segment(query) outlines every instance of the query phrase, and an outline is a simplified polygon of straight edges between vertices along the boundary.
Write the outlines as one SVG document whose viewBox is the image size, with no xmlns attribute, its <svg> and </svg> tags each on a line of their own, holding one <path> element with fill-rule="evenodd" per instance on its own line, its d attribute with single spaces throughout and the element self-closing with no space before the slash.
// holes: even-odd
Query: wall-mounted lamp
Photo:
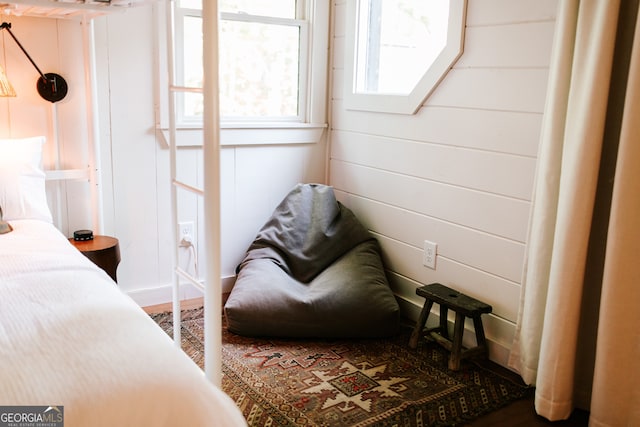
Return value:
<svg viewBox="0 0 640 427">
<path fill-rule="evenodd" d="M 42 72 L 15 36 L 10 29 L 12 23 L 3 22 L 0 26 L 0 30 L 6 29 L 11 36 L 41 76 L 37 82 L 37 90 L 41 97 L 48 101 L 54 103 L 61 100 L 66 96 L 68 89 L 67 84 L 63 77 L 55 73 L 49 73 L 43 74 Z M 16 96 L 15 91 L 5 75 L 4 71 L 0 66 L 0 96 Z"/>
</svg>

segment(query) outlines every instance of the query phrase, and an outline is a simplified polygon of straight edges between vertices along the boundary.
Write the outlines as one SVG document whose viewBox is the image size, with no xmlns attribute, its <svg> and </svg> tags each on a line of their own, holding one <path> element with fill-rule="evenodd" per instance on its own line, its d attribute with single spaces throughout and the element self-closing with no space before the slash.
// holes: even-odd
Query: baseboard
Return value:
<svg viewBox="0 0 640 427">
<path fill-rule="evenodd" d="M 171 302 L 173 293 L 171 283 L 154 288 L 140 289 L 126 292 L 136 303 L 142 307 L 152 306 Z M 201 297 L 203 296 L 203 292 L 189 283 L 180 284 L 180 300 L 188 300 Z M 222 277 L 222 294 L 228 294 L 231 290 L 235 281 L 235 276 Z"/>
</svg>

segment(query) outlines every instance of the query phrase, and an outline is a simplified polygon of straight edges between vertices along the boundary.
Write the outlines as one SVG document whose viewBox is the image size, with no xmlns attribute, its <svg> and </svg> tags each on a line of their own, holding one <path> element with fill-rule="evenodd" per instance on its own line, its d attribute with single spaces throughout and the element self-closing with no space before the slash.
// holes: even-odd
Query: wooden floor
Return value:
<svg viewBox="0 0 640 427">
<path fill-rule="evenodd" d="M 166 312 L 167 311 L 172 311 L 173 308 L 172 303 L 164 303 L 156 305 L 143 307 L 143 310 L 149 314 Z M 181 310 L 187 310 L 202 307 L 203 305 L 203 298 L 197 298 L 195 299 L 185 300 L 181 301 L 180 306 Z"/>
<path fill-rule="evenodd" d="M 571 427 L 584 427 L 588 426 L 588 413 L 583 411 L 577 411 L 567 420 L 563 421 L 551 422 L 536 414 L 534 407 L 534 401 L 532 396 L 515 402 L 499 410 L 490 413 L 480 418 L 467 425 L 474 427 L 529 427 L 548 426 Z M 158 313 L 172 310 L 172 303 L 167 303 L 143 308 L 148 313 Z M 203 303 L 203 298 L 181 301 L 181 309 L 189 309 L 201 307 Z M 498 369 L 503 375 L 512 376 L 515 380 L 519 379 L 518 375 L 507 369 L 494 364 L 491 369 Z"/>
<path fill-rule="evenodd" d="M 487 414 L 468 424 L 468 426 L 477 427 L 527 427 L 550 426 L 573 427 L 584 427 L 588 426 L 588 412 L 576 410 L 568 420 L 551 422 L 535 413 L 533 392 L 531 397 L 525 398 L 517 401 L 499 410 Z M 521 381 L 519 375 L 492 362 L 487 362 L 492 364 L 492 369 L 498 371 L 503 375 L 513 378 L 516 381 Z"/>
<path fill-rule="evenodd" d="M 514 427 L 561 426 L 580 427 L 588 425 L 588 413 L 581 411 L 575 411 L 569 419 L 564 421 L 551 422 L 540 416 L 535 413 L 534 406 L 533 397 L 519 400 L 499 410 L 490 413 L 474 421 L 468 425 L 474 427 Z"/>
</svg>

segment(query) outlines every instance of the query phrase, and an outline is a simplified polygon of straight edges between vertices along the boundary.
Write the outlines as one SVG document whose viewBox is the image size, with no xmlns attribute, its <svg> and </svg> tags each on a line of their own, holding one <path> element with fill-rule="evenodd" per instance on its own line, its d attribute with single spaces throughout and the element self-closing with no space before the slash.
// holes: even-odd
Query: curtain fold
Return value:
<svg viewBox="0 0 640 427">
<path fill-rule="evenodd" d="M 597 183 L 602 149 L 618 14 L 618 1 L 606 2 L 600 1 L 595 3 L 579 2 L 577 26 L 564 138 L 562 145 L 562 158 L 559 197 L 544 319 L 537 378 L 535 403 L 537 412 L 552 420 L 565 419 L 569 417 L 574 408 L 574 384 L 584 279 Z"/>
<path fill-rule="evenodd" d="M 532 209 L 523 272 L 521 297 L 517 320 L 515 337 L 510 356 L 509 365 L 519 372 L 527 384 L 534 384 L 537 374 L 545 307 L 547 296 L 547 283 L 549 278 L 559 194 L 559 187 L 562 157 L 562 148 L 567 110 L 568 95 L 571 83 L 571 72 L 578 14 L 577 1 L 569 1 L 559 4 L 555 34 L 553 44 L 547 95 L 541 133 L 541 141 L 538 154 L 538 165 L 532 199 Z"/>
<path fill-rule="evenodd" d="M 640 114 L 640 13 L 636 19 L 635 31 L 619 148 L 618 152 L 610 217 L 600 310 L 590 423 L 593 426 L 625 426 L 640 425 L 640 370 L 637 365 L 640 355 L 640 311 L 637 306 L 640 301 L 640 193 L 640 125 L 638 121 Z"/>
<path fill-rule="evenodd" d="M 567 419 L 578 402 L 583 408 L 588 402 L 595 358 L 595 375 L 592 404 L 592 425 L 623 425 L 608 417 L 636 411 L 635 406 L 623 406 L 621 396 L 636 393 L 632 403 L 638 404 L 636 387 L 639 377 L 632 361 L 640 356 L 638 316 L 630 305 L 638 302 L 638 272 L 633 270 L 633 260 L 638 261 L 640 217 L 636 207 L 640 181 L 638 155 L 640 128 L 631 117 L 638 117 L 640 66 L 636 0 L 564 0 L 559 2 L 551 64 L 547 100 L 543 122 L 522 284 L 521 302 L 509 365 L 518 371 L 527 383 L 536 385 L 536 411 L 550 420 Z M 611 202 L 611 216 L 609 220 L 609 195 L 601 197 L 602 187 L 611 186 L 603 165 L 612 151 L 615 173 L 614 195 Z M 626 65 L 623 39 L 636 31 L 631 72 Z M 604 267 L 593 269 L 591 263 L 602 261 L 592 254 L 606 254 Z M 606 233 L 608 219 L 609 229 L 606 244 L 598 241 L 598 227 Z M 595 333 L 599 331 L 596 339 L 589 339 L 592 348 L 583 348 L 584 337 Z M 633 9 L 633 19 L 617 19 Z M 621 135 L 619 110 L 624 112 Z M 607 211 L 605 215 L 598 213 L 603 202 Z M 622 365 L 627 372 L 613 374 Z M 629 83 L 617 81 L 628 76 Z M 616 167 L 615 150 L 619 150 Z M 578 390 L 586 384 L 588 390 Z"/>
</svg>

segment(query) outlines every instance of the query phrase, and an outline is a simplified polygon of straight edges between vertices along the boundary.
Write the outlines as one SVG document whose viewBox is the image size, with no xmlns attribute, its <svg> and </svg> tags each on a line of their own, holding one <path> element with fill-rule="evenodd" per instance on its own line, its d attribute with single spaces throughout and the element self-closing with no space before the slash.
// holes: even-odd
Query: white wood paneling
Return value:
<svg viewBox="0 0 640 427">
<path fill-rule="evenodd" d="M 343 69 L 344 67 L 345 59 L 344 55 L 345 55 L 345 43 L 336 43 L 334 47 L 332 52 L 333 68 L 338 69 Z M 339 88 L 344 89 L 344 85 Z"/>
<path fill-rule="evenodd" d="M 346 33 L 346 25 L 345 21 L 346 17 L 346 0 L 336 0 L 332 12 L 334 24 L 334 37 L 344 37 Z"/>
<path fill-rule="evenodd" d="M 98 124 L 98 137 L 100 142 L 99 151 L 102 166 L 100 171 L 101 177 L 101 192 L 103 200 L 103 225 L 105 233 L 115 230 L 115 213 L 113 177 L 113 171 L 111 167 L 113 160 L 111 145 L 111 124 L 109 118 L 110 93 L 109 56 L 108 52 L 109 40 L 109 30 L 105 16 L 94 20 L 95 64 L 96 72 L 95 76 L 97 92 L 97 107 L 99 119 Z"/>
<path fill-rule="evenodd" d="M 330 182 L 336 189 L 426 215 L 524 243 L 529 211 L 529 203 L 523 201 L 467 189 L 409 176 L 332 160 L 331 167 Z"/>
<path fill-rule="evenodd" d="M 517 302 L 519 295 L 519 286 L 512 282 L 496 277 L 484 272 L 439 256 L 437 262 L 437 270 L 432 270 L 421 265 L 422 251 L 398 241 L 384 237 L 378 236 L 384 255 L 385 265 L 393 272 L 410 273 L 402 275 L 410 278 L 419 283 L 426 283 L 439 282 L 482 300 L 487 300 L 487 295 L 492 295 L 491 302 L 494 315 L 515 322 Z M 397 289 L 398 295 L 421 306 L 424 300 L 416 295 L 414 287 Z"/>
<path fill-rule="evenodd" d="M 516 321 L 530 205 L 545 98 L 557 0 L 473 0 L 468 2 L 464 54 L 415 115 L 373 113 L 344 109 L 342 83 L 351 76 L 344 76 L 344 27 L 354 24 L 345 21 L 344 0 L 334 3 L 330 164 L 330 183 L 337 191 L 339 200 L 352 210 L 380 241 L 391 284 L 406 315 L 415 318 L 424 300 L 414 294 L 417 286 L 438 281 L 493 305 L 493 313 L 485 318 L 491 357 L 502 364 L 506 363 Z M 422 265 L 424 239 L 438 244 L 435 271 Z"/>
<path fill-rule="evenodd" d="M 465 34 L 465 53 L 455 65 L 456 68 L 479 67 L 501 68 L 548 67 L 550 58 L 548 50 L 553 37 L 554 22 L 534 22 L 525 24 L 511 24 L 498 27 L 491 26 L 475 27 L 467 27 Z"/>
<path fill-rule="evenodd" d="M 108 127 L 109 139 L 101 141 L 110 148 L 111 164 L 105 166 L 111 170 L 113 193 L 113 210 L 106 213 L 111 219 L 105 221 L 105 233 L 116 236 L 120 241 L 122 260 L 118 268 L 119 285 L 125 291 L 151 287 L 158 284 L 159 265 L 163 262 L 159 259 L 158 232 L 158 186 L 155 129 L 155 112 L 153 103 L 138 101 L 154 99 L 155 92 L 153 77 L 154 65 L 153 40 L 146 35 L 153 34 L 154 25 L 149 6 L 132 9 L 126 13 L 101 18 L 101 30 L 105 32 L 106 44 L 97 47 L 96 55 L 104 55 L 108 58 L 107 69 L 98 69 L 99 76 L 106 73 L 108 91 L 105 95 L 109 101 L 100 115 L 104 126 Z"/>
<path fill-rule="evenodd" d="M 235 147 L 235 163 L 237 170 L 233 183 L 228 183 L 235 193 L 235 203 L 228 214 L 233 217 L 234 241 L 228 243 L 233 245 L 236 264 L 241 261 L 241 257 L 262 226 L 268 219 L 277 205 L 296 184 L 302 182 L 313 182 L 324 183 L 324 161 L 318 161 L 324 158 L 325 143 L 315 145 L 244 147 Z"/>
<path fill-rule="evenodd" d="M 379 115 L 357 111 L 343 110 L 341 102 L 333 101 L 332 123 L 333 129 L 403 139 L 415 140 L 490 151 L 535 157 L 540 133 L 541 115 L 528 113 L 424 106 L 416 115 Z"/>
<path fill-rule="evenodd" d="M 471 189 L 479 190 L 525 200 L 530 200 L 536 159 L 497 152 L 455 147 L 440 144 L 424 143 L 403 139 L 397 139 L 351 132 L 335 131 L 332 136 L 333 159 L 412 176 Z"/>
<path fill-rule="evenodd" d="M 468 2 L 467 17 L 467 26 L 481 26 L 498 25 L 518 23 L 525 23 L 544 21 L 555 21 L 556 12 L 558 0 L 472 0 Z"/>
<path fill-rule="evenodd" d="M 89 114 L 90 109 L 87 108 L 86 63 L 89 59 L 77 53 L 83 51 L 83 22 L 74 20 L 58 20 L 56 26 L 58 34 L 57 41 L 61 47 L 58 51 L 59 63 L 59 73 L 65 77 L 69 86 L 69 91 L 65 99 L 55 104 L 58 127 L 58 143 L 60 147 L 60 167 L 64 169 L 82 168 L 89 169 L 89 145 L 92 141 L 89 125 L 93 119 Z M 74 181 L 59 184 L 64 192 L 64 204 L 65 212 L 62 232 L 71 236 L 74 230 L 82 228 L 91 228 L 93 224 L 90 215 L 92 211 L 90 189 L 86 180 L 82 182 Z M 44 73 L 49 72 L 41 68 Z"/>
<path fill-rule="evenodd" d="M 410 211 L 337 190 L 336 194 L 341 202 L 349 206 L 363 224 L 372 232 L 402 242 L 422 251 L 424 240 L 439 242 L 437 254 L 450 260 L 483 271 L 487 272 L 515 283 L 519 282 L 524 255 L 524 244 L 506 239 L 499 239 L 490 234 Z"/>
<path fill-rule="evenodd" d="M 429 106 L 438 106 L 522 112 L 542 113 L 545 100 L 548 71 L 547 69 L 526 69 L 482 68 L 461 69 L 457 68 L 450 71 L 447 76 L 426 102 Z"/>
</svg>

